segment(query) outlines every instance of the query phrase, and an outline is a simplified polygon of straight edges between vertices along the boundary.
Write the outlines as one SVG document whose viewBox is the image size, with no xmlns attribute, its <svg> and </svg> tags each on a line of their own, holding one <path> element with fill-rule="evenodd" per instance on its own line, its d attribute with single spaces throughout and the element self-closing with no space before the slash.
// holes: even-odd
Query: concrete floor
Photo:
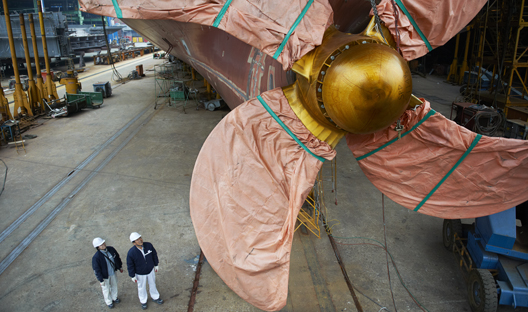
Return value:
<svg viewBox="0 0 528 312">
<path fill-rule="evenodd" d="M 193 259 L 200 253 L 189 214 L 189 186 L 196 156 L 208 134 L 228 111 L 195 110 L 192 102 L 184 115 L 182 108 L 163 105 L 159 110 L 153 110 L 154 84 L 152 72 L 147 71 L 147 77 L 118 86 L 101 109 L 84 111 L 74 116 L 43 121 L 44 125 L 26 132 L 39 136 L 27 142 L 25 155 L 18 155 L 12 147 L 0 148 L 0 157 L 9 167 L 5 189 L 0 198 L 0 230 L 5 230 L 56 185 L 69 176 L 70 180 L 0 243 L 0 261 L 4 261 L 17 246 L 24 246 L 27 235 L 36 237 L 0 276 L 0 311 L 107 311 L 91 266 L 91 259 L 94 253 L 91 240 L 98 235 L 117 249 L 123 260 L 131 245 L 127 237 L 132 230 L 141 233 L 145 241 L 152 242 L 160 255 L 160 270 L 157 276 L 158 289 L 166 303 L 160 306 L 150 301 L 149 311 L 186 311 L 194 278 Z M 382 249 L 365 243 L 384 242 L 382 195 L 366 178 L 343 140 L 337 147 L 337 207 L 327 197 L 328 219 L 334 224 L 333 231 L 350 278 L 365 311 L 380 311 L 381 306 L 395 312 L 388 279 L 386 257 Z M 429 311 L 470 311 L 466 298 L 466 288 L 454 258 L 442 245 L 442 220 L 412 212 L 385 198 L 385 219 L 387 244 L 407 288 Z M 357 311 L 327 237 L 318 238 L 296 232 L 292 249 L 288 304 L 282 311 Z M 194 311 L 259 311 L 232 292 L 206 263 L 203 268 Z M 431 101 L 434 109 L 449 116 L 450 104 L 458 95 L 458 87 L 446 84 L 438 77 L 414 77 L 414 93 Z M 136 285 L 130 281 L 126 272 L 118 273 L 120 302 L 114 310 L 140 311 Z M 401 284 L 391 265 L 391 280 L 397 311 L 420 311 Z M 39 226 L 53 210 L 57 214 L 47 227 Z M 162 60 L 145 59 L 145 71 Z M 498 311 L 524 311 L 502 306 Z M 87 159 L 92 159 L 84 167 L 78 168 Z M 102 75 L 98 80 L 110 80 Z M 0 163 L 0 178 L 4 167 Z"/>
</svg>

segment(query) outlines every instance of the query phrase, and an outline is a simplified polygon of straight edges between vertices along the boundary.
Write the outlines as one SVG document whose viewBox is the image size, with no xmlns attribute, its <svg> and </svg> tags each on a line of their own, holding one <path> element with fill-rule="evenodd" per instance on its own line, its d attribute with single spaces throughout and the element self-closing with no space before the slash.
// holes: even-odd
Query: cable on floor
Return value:
<svg viewBox="0 0 528 312">
<path fill-rule="evenodd" d="M 111 79 L 118 82 L 122 80 L 123 79 L 121 75 L 117 70 L 115 67 L 110 47 L 108 42 L 108 38 L 106 30 L 105 21 L 105 17 L 103 16 L 102 15 L 103 32 L 104 30 L 105 39 L 107 47 L 108 55 L 110 64 L 112 68 L 112 74 Z"/>
<path fill-rule="evenodd" d="M 8 167 L 5 162 L 1 159 L 0 160 L 4 165 L 6 167 L 5 170 L 5 174 L 3 183 L 2 188 L 0 191 L 0 197 L 3 192 L 5 188 L 6 179 L 7 177 Z"/>
<path fill-rule="evenodd" d="M 503 112 L 499 111 L 481 111 L 475 115 L 475 132 L 488 136 L 494 136 L 497 132 L 503 125 L 506 119 Z M 482 118 L 487 125 L 485 126 L 481 124 L 480 119 Z"/>
<path fill-rule="evenodd" d="M 375 247 L 380 248 L 386 251 L 391 259 L 391 261 L 402 286 L 405 288 L 411 298 L 415 303 L 419 307 L 424 311 L 429 312 L 414 296 L 410 290 L 408 289 L 401 276 L 398 269 L 394 259 L 391 253 L 385 248 L 384 244 L 374 239 L 369 238 L 365 237 L 345 237 L 333 236 L 334 238 L 339 239 L 361 239 L 370 240 L 375 242 L 378 244 L 368 243 L 359 243 L 351 244 L 343 243 L 336 241 L 337 244 L 342 245 L 355 246 L 370 245 Z M 361 294 L 365 296 L 365 295 L 359 291 L 357 291 Z M 378 306 L 382 306 L 375 302 Z M 374 301 L 369 298 L 369 300 Z"/>
<path fill-rule="evenodd" d="M 383 221 L 384 239 L 386 254 L 386 262 L 387 272 L 390 289 L 392 299 L 395 312 L 397 312 L 397 309 L 394 296 L 391 279 L 390 274 L 389 259 L 388 252 L 388 248 L 386 232 L 385 212 L 384 203 L 384 195 L 382 192 L 382 209 Z"/>
</svg>

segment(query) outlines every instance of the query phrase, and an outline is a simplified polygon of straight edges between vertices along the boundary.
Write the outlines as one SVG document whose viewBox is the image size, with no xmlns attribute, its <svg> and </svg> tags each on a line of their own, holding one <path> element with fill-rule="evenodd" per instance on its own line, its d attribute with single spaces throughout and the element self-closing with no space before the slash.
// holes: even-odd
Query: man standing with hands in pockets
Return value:
<svg viewBox="0 0 528 312">
<path fill-rule="evenodd" d="M 137 283 L 138 287 L 138 296 L 143 309 L 147 309 L 147 299 L 148 299 L 146 287 L 148 281 L 151 298 L 158 304 L 163 304 L 163 300 L 161 299 L 155 283 L 155 274 L 158 270 L 158 266 L 159 262 L 156 251 L 151 243 L 144 242 L 140 234 L 136 232 L 132 232 L 129 237 L 134 246 L 128 251 L 127 260 L 127 266 L 129 275 L 133 282 Z"/>
</svg>

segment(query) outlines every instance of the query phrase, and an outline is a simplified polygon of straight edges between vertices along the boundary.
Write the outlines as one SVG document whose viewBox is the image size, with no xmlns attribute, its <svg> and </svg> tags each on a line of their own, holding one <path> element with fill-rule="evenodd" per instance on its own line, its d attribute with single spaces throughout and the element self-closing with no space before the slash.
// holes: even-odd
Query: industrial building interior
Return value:
<svg viewBox="0 0 528 312">
<path fill-rule="evenodd" d="M 446 28 L 453 35 L 417 57 L 407 59 L 403 41 L 389 39 L 392 29 L 384 17 L 389 7 L 410 17 L 427 0 L 314 0 L 300 1 L 301 16 L 288 22 L 291 12 L 273 20 L 274 6 L 259 6 L 260 13 L 288 32 L 281 46 L 291 59 L 252 43 L 254 38 L 230 26 L 230 22 L 253 35 L 252 20 L 237 24 L 230 4 L 246 15 L 241 1 L 153 2 L 110 0 L 3 0 L 0 20 L 0 311 L 138 311 L 142 309 L 165 311 L 528 311 L 528 239 L 526 232 L 528 201 L 528 5 L 524 0 L 468 1 L 466 24 Z M 380 103 L 374 96 L 342 87 L 356 75 L 383 86 L 389 92 L 375 91 L 400 104 L 395 118 L 377 109 L 374 120 L 364 116 L 365 106 L 354 106 L 354 123 L 369 126 L 385 118 L 385 124 L 373 130 L 349 130 L 333 112 L 330 101 Z M 146 304 L 138 299 L 138 286 L 127 272 L 127 252 L 135 248 L 129 235 L 136 231 L 157 250 L 156 283 L 163 305 L 151 294 Z M 106 302 L 92 262 L 96 236 L 118 251 L 125 271 L 115 271 L 119 301 Z M 302 17 L 315 20 L 312 33 L 320 31 L 321 41 L 308 48 L 300 29 L 292 31 Z M 389 83 L 397 71 L 374 71 L 390 63 L 404 64 L 397 91 Z M 444 159 L 442 153 L 450 140 L 459 154 Z M 420 132 L 432 113 L 437 124 Z M 474 147 L 483 159 L 467 158 Z M 392 151 L 392 155 L 370 156 L 384 149 Z M 321 15 L 308 13 L 313 2 Z M 446 203 L 444 207 L 432 209 L 429 203 Z M 333 25 L 321 17 L 333 13 Z M 337 76 L 333 82 L 338 66 L 349 66 Z M 424 20 L 414 15 L 414 29 Z M 354 67 L 362 61 L 376 65 Z M 437 177 L 435 168 L 449 173 Z M 476 147 L 480 138 L 488 148 Z M 349 54 L 352 61 L 338 63 Z M 400 172 L 405 178 L 390 180 Z M 396 149 L 399 141 L 408 147 Z"/>
</svg>

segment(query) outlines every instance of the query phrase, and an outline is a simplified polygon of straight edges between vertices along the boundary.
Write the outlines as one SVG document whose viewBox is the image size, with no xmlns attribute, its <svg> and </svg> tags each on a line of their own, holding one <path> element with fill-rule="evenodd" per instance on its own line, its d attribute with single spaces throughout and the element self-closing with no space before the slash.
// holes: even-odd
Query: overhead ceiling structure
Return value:
<svg viewBox="0 0 528 312">
<path fill-rule="evenodd" d="M 290 254 L 296 217 L 324 161 L 335 158 L 334 146 L 344 137 L 366 175 L 387 196 L 409 209 L 442 218 L 464 218 L 481 216 L 501 211 L 528 200 L 528 142 L 481 136 L 460 127 L 431 109 L 427 101 L 411 96 L 412 79 L 405 61 L 417 58 L 444 44 L 474 17 L 486 1 L 406 0 L 382 0 L 376 7 L 374 20 L 369 15 L 371 8 L 368 2 L 361 0 L 340 1 L 302 0 L 293 4 L 282 1 L 159 1 L 147 3 L 129 0 L 80 0 L 82 10 L 91 13 L 117 17 L 159 47 L 191 65 L 207 79 L 233 110 L 214 129 L 204 144 L 196 162 L 191 183 L 190 210 L 198 241 L 209 263 L 230 288 L 247 301 L 263 310 L 280 310 L 287 301 Z"/>
</svg>

